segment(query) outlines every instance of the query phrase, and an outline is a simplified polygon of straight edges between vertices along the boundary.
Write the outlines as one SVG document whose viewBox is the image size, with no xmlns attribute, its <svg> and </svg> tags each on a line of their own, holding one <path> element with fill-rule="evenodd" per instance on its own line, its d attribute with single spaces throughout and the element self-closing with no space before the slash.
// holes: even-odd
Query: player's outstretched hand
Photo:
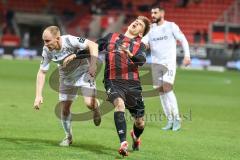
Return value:
<svg viewBox="0 0 240 160">
<path fill-rule="evenodd" d="M 34 103 L 34 109 L 39 110 L 40 108 L 40 106 L 43 102 L 43 97 L 36 97 Z"/>
<path fill-rule="evenodd" d="M 191 61 L 190 57 L 184 57 L 183 62 L 184 66 L 186 66 L 190 65 Z"/>
<path fill-rule="evenodd" d="M 66 67 L 68 63 L 69 63 L 76 58 L 76 55 L 74 54 L 72 54 L 70 55 L 64 59 L 63 63 L 63 67 Z"/>
<path fill-rule="evenodd" d="M 90 64 L 89 69 L 88 71 L 91 76 L 94 77 L 96 76 L 97 65 L 95 64 Z"/>
</svg>

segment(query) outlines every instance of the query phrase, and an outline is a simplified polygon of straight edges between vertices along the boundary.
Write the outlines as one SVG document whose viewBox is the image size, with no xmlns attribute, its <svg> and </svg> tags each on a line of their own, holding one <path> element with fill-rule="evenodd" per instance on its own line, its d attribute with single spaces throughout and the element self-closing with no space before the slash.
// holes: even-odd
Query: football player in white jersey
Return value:
<svg viewBox="0 0 240 160">
<path fill-rule="evenodd" d="M 76 98 L 78 89 L 81 88 L 81 92 L 83 96 L 85 103 L 89 109 L 93 111 L 93 119 L 96 126 L 100 125 L 101 120 L 101 116 L 99 108 L 99 101 L 95 98 L 96 90 L 94 79 L 96 72 L 97 66 L 96 66 L 98 54 L 98 46 L 96 43 L 84 38 L 67 35 L 60 36 L 60 29 L 56 26 L 49 26 L 43 31 L 42 37 L 44 44 L 42 55 L 43 59 L 40 66 L 39 70 L 37 74 L 36 87 L 36 95 L 34 105 L 35 109 L 40 109 L 40 106 L 43 102 L 42 92 L 45 81 L 45 76 L 47 71 L 49 67 L 50 62 L 52 61 L 58 64 L 59 74 L 59 80 L 60 84 L 59 89 L 59 99 L 61 107 L 61 120 L 66 136 L 60 144 L 60 146 L 69 146 L 72 142 L 71 114 L 70 109 L 72 102 Z M 64 66 L 62 64 L 65 58 L 76 53 L 79 50 L 89 49 L 91 57 L 90 60 L 90 65 L 87 58 L 83 59 L 78 59 L 71 61 L 68 65 Z"/>
<path fill-rule="evenodd" d="M 177 39 L 181 44 L 184 51 L 184 55 L 183 64 L 186 66 L 190 64 L 191 60 L 190 58 L 189 45 L 184 35 L 179 28 L 174 22 L 165 21 L 164 16 L 165 12 L 163 8 L 157 7 L 153 7 L 151 11 L 152 22 L 152 26 L 149 32 L 142 40 L 145 44 L 150 50 L 151 52 L 152 65 L 153 85 L 154 87 L 159 89 L 160 99 L 163 109 L 168 121 L 166 126 L 161 129 L 166 130 L 171 130 L 176 131 L 181 128 L 181 120 L 180 116 L 176 97 L 173 91 L 173 87 L 175 78 L 176 70 L 176 51 Z M 164 68 L 167 68 L 167 71 L 164 75 Z"/>
</svg>

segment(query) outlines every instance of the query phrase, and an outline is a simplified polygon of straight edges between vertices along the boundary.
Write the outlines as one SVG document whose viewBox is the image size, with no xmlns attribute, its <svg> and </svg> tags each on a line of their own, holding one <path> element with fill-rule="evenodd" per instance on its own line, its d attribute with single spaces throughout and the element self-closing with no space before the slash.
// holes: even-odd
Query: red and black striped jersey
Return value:
<svg viewBox="0 0 240 160">
<path fill-rule="evenodd" d="M 106 51 L 105 59 L 106 63 L 104 77 L 105 80 L 121 80 L 119 79 L 127 80 L 131 80 L 140 81 L 139 78 L 138 66 L 142 65 L 146 62 L 145 45 L 141 42 L 141 38 L 139 37 L 132 39 L 131 39 L 127 37 L 122 34 L 116 33 L 111 33 L 106 36 L 100 39 L 99 38 L 97 42 L 99 45 L 99 51 Z M 125 46 L 133 55 L 133 57 L 132 58 L 128 57 L 127 53 L 121 50 L 121 46 Z"/>
</svg>

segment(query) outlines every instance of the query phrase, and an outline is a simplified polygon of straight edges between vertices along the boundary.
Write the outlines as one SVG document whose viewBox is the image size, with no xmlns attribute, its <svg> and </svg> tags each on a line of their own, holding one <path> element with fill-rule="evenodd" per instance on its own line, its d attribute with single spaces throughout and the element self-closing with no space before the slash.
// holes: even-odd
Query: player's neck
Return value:
<svg viewBox="0 0 240 160">
<path fill-rule="evenodd" d="M 156 24 L 159 25 L 159 26 L 163 24 L 165 20 L 163 19 Z"/>
<path fill-rule="evenodd" d="M 126 31 L 124 35 L 129 38 L 132 39 L 136 37 L 136 36 L 133 35 L 127 31 L 127 33 Z"/>
</svg>

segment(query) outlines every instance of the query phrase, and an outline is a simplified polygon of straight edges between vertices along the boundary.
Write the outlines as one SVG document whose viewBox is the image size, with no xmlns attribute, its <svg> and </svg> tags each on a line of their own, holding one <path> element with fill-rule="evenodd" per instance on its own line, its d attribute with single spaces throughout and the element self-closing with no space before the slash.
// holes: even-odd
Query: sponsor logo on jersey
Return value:
<svg viewBox="0 0 240 160">
<path fill-rule="evenodd" d="M 79 37 L 77 38 L 80 43 L 84 43 L 85 42 L 85 38 Z"/>
<path fill-rule="evenodd" d="M 167 40 L 168 38 L 168 36 L 160 36 L 162 37 L 157 37 L 152 39 L 152 41 Z"/>
</svg>

